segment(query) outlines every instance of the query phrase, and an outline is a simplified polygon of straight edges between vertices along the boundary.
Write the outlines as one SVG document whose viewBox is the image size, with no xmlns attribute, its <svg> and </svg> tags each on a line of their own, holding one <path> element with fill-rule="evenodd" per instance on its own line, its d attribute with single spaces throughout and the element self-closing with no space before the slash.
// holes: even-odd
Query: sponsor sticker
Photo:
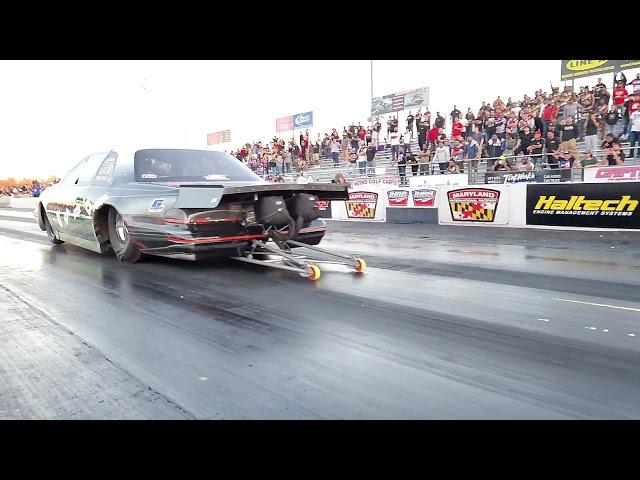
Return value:
<svg viewBox="0 0 640 480">
<path fill-rule="evenodd" d="M 387 193 L 388 196 L 389 206 L 407 206 L 408 204 L 409 192 L 406 190 L 389 190 Z"/>
<path fill-rule="evenodd" d="M 464 188 L 448 192 L 448 198 L 452 219 L 453 221 L 476 222 L 493 222 L 498 205 L 501 191 L 481 188 Z"/>
<path fill-rule="evenodd" d="M 163 199 L 155 199 L 150 206 L 148 211 L 151 212 L 162 212 L 164 209 L 165 200 Z"/>
<path fill-rule="evenodd" d="M 415 207 L 431 207 L 435 206 L 436 190 L 430 189 L 414 189 L 412 192 L 413 203 Z"/>
<path fill-rule="evenodd" d="M 371 219 L 375 218 L 376 206 L 377 206 L 378 194 L 373 192 L 353 192 L 349 194 L 349 200 L 345 201 L 348 218 L 364 218 Z"/>
<path fill-rule="evenodd" d="M 323 211 L 323 212 L 327 210 L 329 206 L 329 201 L 325 200 L 317 200 L 316 203 L 316 208 L 317 206 L 318 210 Z"/>
</svg>

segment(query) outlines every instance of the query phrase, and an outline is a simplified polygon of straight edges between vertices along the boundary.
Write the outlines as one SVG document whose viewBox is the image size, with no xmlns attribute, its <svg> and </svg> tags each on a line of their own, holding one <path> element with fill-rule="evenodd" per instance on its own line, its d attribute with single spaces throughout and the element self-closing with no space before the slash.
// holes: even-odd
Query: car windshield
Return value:
<svg viewBox="0 0 640 480">
<path fill-rule="evenodd" d="M 214 181 L 218 182 L 233 181 L 261 181 L 260 177 L 231 155 L 222 152 L 212 151 L 168 149 L 145 149 L 136 152 L 134 158 L 135 179 L 139 182 L 199 182 Z"/>
</svg>

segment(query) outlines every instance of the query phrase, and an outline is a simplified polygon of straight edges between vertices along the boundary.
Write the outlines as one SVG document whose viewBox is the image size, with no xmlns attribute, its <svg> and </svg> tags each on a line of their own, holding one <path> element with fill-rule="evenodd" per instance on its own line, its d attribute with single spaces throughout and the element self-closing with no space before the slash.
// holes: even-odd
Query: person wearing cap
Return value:
<svg viewBox="0 0 640 480">
<path fill-rule="evenodd" d="M 585 152 L 581 152 L 580 155 L 582 157 L 580 161 L 580 166 L 583 168 L 590 168 L 598 166 L 599 162 L 598 161 L 593 155 L 591 151 L 592 150 L 586 150 Z"/>
<path fill-rule="evenodd" d="M 532 162 L 537 166 L 541 165 L 542 156 L 542 152 L 544 145 L 544 141 L 541 137 L 541 130 L 536 130 L 530 144 L 527 148 L 527 154 L 532 155 Z"/>
<path fill-rule="evenodd" d="M 511 170 L 511 168 L 508 163 L 505 156 L 504 155 L 500 155 L 495 163 L 491 169 L 493 171 L 507 171 Z"/>
</svg>

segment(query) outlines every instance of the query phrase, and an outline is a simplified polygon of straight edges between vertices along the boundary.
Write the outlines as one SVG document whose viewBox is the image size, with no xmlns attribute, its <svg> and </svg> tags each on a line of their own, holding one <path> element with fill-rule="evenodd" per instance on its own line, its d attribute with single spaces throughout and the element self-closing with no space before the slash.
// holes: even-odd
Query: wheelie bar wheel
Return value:
<svg viewBox="0 0 640 480">
<path fill-rule="evenodd" d="M 316 265 L 309 265 L 309 273 L 306 277 L 311 281 L 316 281 L 321 277 L 321 273 L 320 268 Z"/>
<path fill-rule="evenodd" d="M 364 259 L 360 258 L 356 258 L 355 270 L 360 273 L 365 271 L 366 269 L 366 263 Z"/>
</svg>

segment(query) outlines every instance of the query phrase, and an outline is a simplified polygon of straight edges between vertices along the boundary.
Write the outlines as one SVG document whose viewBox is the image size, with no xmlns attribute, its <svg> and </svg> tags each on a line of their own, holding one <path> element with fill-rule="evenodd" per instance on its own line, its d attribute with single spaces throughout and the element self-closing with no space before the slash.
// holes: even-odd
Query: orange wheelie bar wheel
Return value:
<svg viewBox="0 0 640 480">
<path fill-rule="evenodd" d="M 366 264 L 365 260 L 361 258 L 357 258 L 356 260 L 356 264 L 355 269 L 357 272 L 364 272 L 366 269 Z"/>
<path fill-rule="evenodd" d="M 318 266 L 314 265 L 310 265 L 309 268 L 311 273 L 310 274 L 307 278 L 312 281 L 317 281 L 321 276 L 321 272 Z"/>
</svg>

